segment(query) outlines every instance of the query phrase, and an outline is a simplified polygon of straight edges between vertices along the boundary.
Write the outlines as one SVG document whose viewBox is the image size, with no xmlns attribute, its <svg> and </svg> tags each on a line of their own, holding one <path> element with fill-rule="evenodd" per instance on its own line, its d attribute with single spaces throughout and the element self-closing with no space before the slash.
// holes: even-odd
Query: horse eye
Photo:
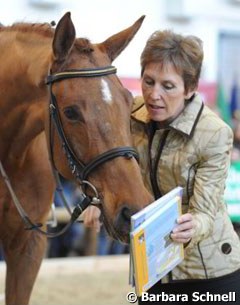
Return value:
<svg viewBox="0 0 240 305">
<path fill-rule="evenodd" d="M 64 114 L 69 120 L 76 121 L 84 121 L 84 120 L 79 110 L 78 106 L 74 105 L 75 106 L 69 106 L 64 109 Z"/>
</svg>

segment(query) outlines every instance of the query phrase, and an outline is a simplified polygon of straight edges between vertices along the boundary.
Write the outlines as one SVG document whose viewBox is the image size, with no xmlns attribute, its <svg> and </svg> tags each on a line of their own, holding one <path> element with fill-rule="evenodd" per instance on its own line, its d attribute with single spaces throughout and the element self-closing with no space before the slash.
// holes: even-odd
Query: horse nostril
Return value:
<svg viewBox="0 0 240 305">
<path fill-rule="evenodd" d="M 121 237 L 123 242 L 129 243 L 130 241 L 129 239 L 130 235 L 129 235 L 131 227 L 131 217 L 134 213 L 135 210 L 131 209 L 126 205 L 120 208 L 117 216 L 114 223 L 114 227 L 119 236 Z"/>
<path fill-rule="evenodd" d="M 130 209 L 127 207 L 123 207 L 121 213 L 123 219 L 128 222 L 130 221 L 131 217 L 132 214 Z"/>
</svg>

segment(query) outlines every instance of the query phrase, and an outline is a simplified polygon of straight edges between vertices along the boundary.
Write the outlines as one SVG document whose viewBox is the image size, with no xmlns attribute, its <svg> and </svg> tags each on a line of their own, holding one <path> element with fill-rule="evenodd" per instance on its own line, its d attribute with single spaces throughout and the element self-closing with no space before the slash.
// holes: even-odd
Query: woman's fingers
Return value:
<svg viewBox="0 0 240 305">
<path fill-rule="evenodd" d="M 182 243 L 186 243 L 190 241 L 193 235 L 193 230 L 185 230 L 187 231 L 183 231 L 176 233 L 172 233 L 171 236 L 172 240 L 176 242 Z"/>
<path fill-rule="evenodd" d="M 83 213 L 83 218 L 84 224 L 86 227 L 90 227 L 95 228 L 98 233 L 100 230 L 101 225 L 100 218 L 101 212 L 99 208 L 95 206 L 89 206 Z"/>
<path fill-rule="evenodd" d="M 171 234 L 171 237 L 173 241 L 181 243 L 186 243 L 190 241 L 194 233 L 194 224 L 193 217 L 190 213 L 186 213 L 186 214 L 181 215 L 178 220 L 178 224 L 173 230 Z"/>
</svg>

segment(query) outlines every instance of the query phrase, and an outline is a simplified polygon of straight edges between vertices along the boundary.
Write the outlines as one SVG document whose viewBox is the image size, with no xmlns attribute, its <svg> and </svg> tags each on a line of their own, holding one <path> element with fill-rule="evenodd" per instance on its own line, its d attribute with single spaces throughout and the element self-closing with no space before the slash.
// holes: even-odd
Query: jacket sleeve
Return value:
<svg viewBox="0 0 240 305">
<path fill-rule="evenodd" d="M 193 195 L 190 200 L 189 207 L 189 212 L 193 214 L 195 225 L 194 235 L 190 243 L 187 247 L 190 247 L 195 244 L 211 235 L 213 228 L 214 219 L 218 210 L 224 205 L 224 190 L 230 162 L 230 154 L 232 146 L 233 138 L 232 130 L 226 125 L 224 125 L 216 131 L 214 133 L 203 147 L 199 150 L 200 157 L 200 161 L 196 170 Z"/>
</svg>

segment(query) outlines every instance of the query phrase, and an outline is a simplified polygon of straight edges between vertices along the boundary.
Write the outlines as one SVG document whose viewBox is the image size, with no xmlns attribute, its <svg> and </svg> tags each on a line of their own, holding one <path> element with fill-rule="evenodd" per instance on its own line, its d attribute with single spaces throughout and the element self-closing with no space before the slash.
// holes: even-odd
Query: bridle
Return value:
<svg viewBox="0 0 240 305">
<path fill-rule="evenodd" d="M 94 185 L 87 180 L 89 174 L 96 170 L 98 167 L 107 162 L 118 157 L 132 158 L 133 156 L 138 162 L 138 154 L 134 148 L 127 146 L 116 147 L 100 154 L 86 164 L 78 158 L 70 145 L 64 130 L 60 115 L 57 101 L 52 89 L 52 84 L 61 81 L 72 78 L 82 78 L 99 77 L 117 73 L 116 69 L 113 65 L 104 67 L 84 69 L 68 70 L 54 74 L 48 75 L 46 82 L 49 87 L 50 94 L 49 115 L 49 137 L 50 159 L 57 186 L 64 204 L 71 215 L 70 221 L 60 232 L 54 233 L 45 232 L 39 228 L 43 225 L 41 224 L 34 224 L 29 218 L 23 209 L 12 188 L 8 177 L 1 164 L 0 169 L 3 177 L 12 197 L 14 203 L 20 215 L 27 226 L 27 229 L 34 229 L 50 237 L 58 236 L 64 233 L 77 219 L 84 210 L 91 204 L 97 205 L 101 203 L 97 189 Z M 81 198 L 80 202 L 76 205 L 72 213 L 63 195 L 59 177 L 59 173 L 54 163 L 53 150 L 53 136 L 54 126 L 57 132 L 70 169 L 75 179 L 82 188 L 86 190 L 86 186 L 91 188 L 95 196 L 90 196 L 83 192 L 80 197 Z"/>
<path fill-rule="evenodd" d="M 95 195 L 96 196 L 91 197 L 91 204 L 100 204 L 100 200 L 98 192 L 96 187 L 91 183 L 87 179 L 90 173 L 96 170 L 100 166 L 105 163 L 115 158 L 120 157 L 130 158 L 135 157 L 138 162 L 138 155 L 135 149 L 131 147 L 127 146 L 113 148 L 97 156 L 93 159 L 87 164 L 86 164 L 77 157 L 68 140 L 64 131 L 62 122 L 60 117 L 58 105 L 56 98 L 52 90 L 52 85 L 53 83 L 71 78 L 82 78 L 99 77 L 117 73 L 116 72 L 116 68 L 113 66 L 107 66 L 105 67 L 86 69 L 69 70 L 51 75 L 48 76 L 46 82 L 49 86 L 50 92 L 50 130 L 53 125 L 52 122 L 53 122 L 56 129 L 59 137 L 68 162 L 69 167 L 71 171 L 78 183 L 82 186 L 86 185 L 92 189 Z M 54 164 L 53 157 L 53 141 L 52 132 L 50 132 L 50 151 L 52 163 Z"/>
<path fill-rule="evenodd" d="M 49 75 L 46 82 L 50 87 L 50 122 L 50 126 L 52 125 L 51 122 L 53 121 L 58 134 L 70 168 L 72 173 L 80 184 L 81 185 L 86 184 L 92 188 L 96 196 L 94 199 L 94 201 L 100 200 L 96 189 L 87 179 L 90 173 L 98 167 L 106 162 L 118 157 L 123 157 L 130 158 L 135 157 L 138 161 L 138 155 L 135 149 L 131 147 L 126 146 L 113 148 L 101 154 L 93 159 L 87 164 L 86 164 L 77 157 L 75 153 L 71 147 L 64 131 L 59 112 L 59 110 L 56 98 L 52 91 L 52 84 L 61 80 L 70 79 L 68 78 L 98 77 L 116 73 L 116 68 L 112 66 L 107 66 L 109 67 L 87 69 L 71 70 L 63 72 L 58 73 L 53 75 Z M 52 146 L 53 142 L 52 136 L 50 136 L 50 148 L 51 158 L 53 161 L 53 150 Z"/>
</svg>

